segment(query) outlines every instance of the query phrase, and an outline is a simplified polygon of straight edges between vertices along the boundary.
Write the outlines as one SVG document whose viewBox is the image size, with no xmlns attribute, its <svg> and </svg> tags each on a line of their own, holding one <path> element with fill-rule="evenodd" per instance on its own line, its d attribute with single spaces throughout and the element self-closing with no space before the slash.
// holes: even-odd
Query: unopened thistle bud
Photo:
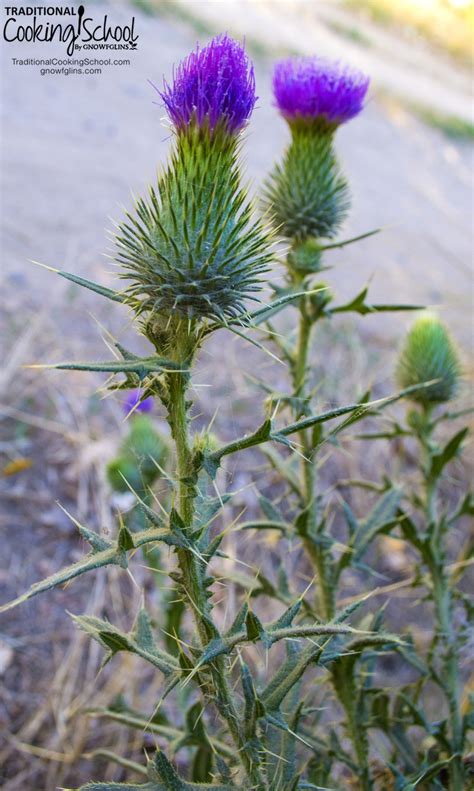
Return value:
<svg viewBox="0 0 474 791">
<path fill-rule="evenodd" d="M 114 491 L 125 492 L 131 488 L 140 494 L 156 480 L 161 476 L 160 469 L 166 462 L 168 449 L 162 437 L 156 432 L 150 419 L 147 415 L 140 414 L 131 419 L 129 432 L 122 443 L 117 457 L 110 461 L 107 467 L 107 476 L 110 484 Z"/>
<path fill-rule="evenodd" d="M 290 250 L 287 257 L 288 264 L 292 270 L 303 275 L 312 274 L 320 271 L 322 264 L 322 252 L 319 244 L 315 239 L 309 238 L 299 244 L 295 244 Z"/>
<path fill-rule="evenodd" d="M 190 54 L 177 68 L 171 85 L 166 84 L 160 94 L 176 134 L 174 148 L 168 166 L 159 178 L 157 189 L 150 189 L 149 201 L 139 200 L 136 207 L 136 216 L 121 227 L 118 237 L 119 259 L 125 269 L 123 276 L 133 281 L 128 292 L 141 301 L 141 311 L 168 316 L 175 314 L 189 319 L 210 317 L 224 320 L 244 311 L 244 301 L 261 289 L 259 277 L 266 269 L 271 258 L 269 236 L 261 223 L 253 218 L 253 208 L 241 183 L 239 160 L 239 141 L 256 101 L 253 68 L 242 45 L 226 36 L 217 36 L 209 45 Z"/>
<path fill-rule="evenodd" d="M 427 313 L 419 318 L 414 324 L 408 334 L 401 352 L 397 367 L 397 378 L 399 383 L 403 388 L 436 380 L 433 384 L 412 394 L 411 399 L 426 405 L 447 402 L 455 396 L 458 387 L 461 370 L 458 354 L 446 328 L 436 316 Z"/>
<path fill-rule="evenodd" d="M 267 184 L 265 199 L 280 233 L 293 241 L 296 245 L 309 238 L 329 238 L 334 236 L 345 218 L 350 205 L 348 185 L 339 167 L 333 147 L 333 139 L 336 128 L 361 112 L 370 79 L 357 70 L 317 57 L 290 58 L 276 64 L 273 79 L 273 89 L 277 108 L 290 126 L 292 141 L 285 154 L 283 163 L 276 166 Z"/>
</svg>

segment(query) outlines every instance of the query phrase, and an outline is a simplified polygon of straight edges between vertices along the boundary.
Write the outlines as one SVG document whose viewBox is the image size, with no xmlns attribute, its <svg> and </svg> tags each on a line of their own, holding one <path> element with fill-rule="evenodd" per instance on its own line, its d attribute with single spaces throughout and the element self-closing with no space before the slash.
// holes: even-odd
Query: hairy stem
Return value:
<svg viewBox="0 0 474 791">
<path fill-rule="evenodd" d="M 462 755 L 464 745 L 463 724 L 460 699 L 459 660 L 458 644 L 454 627 L 454 608 L 449 576 L 446 570 L 447 560 L 445 547 L 442 543 L 441 528 L 437 507 L 438 487 L 438 478 L 433 478 L 430 473 L 431 450 L 432 452 L 431 436 L 434 425 L 430 420 L 431 414 L 428 408 L 425 412 L 424 430 L 419 436 L 426 462 L 424 473 L 425 501 L 424 506 L 426 522 L 432 536 L 428 566 L 432 587 L 438 634 L 444 650 L 444 673 L 442 679 L 448 706 L 451 741 L 453 757 L 449 767 L 450 791 L 463 791 L 465 776 Z"/>
<path fill-rule="evenodd" d="M 334 584 L 331 575 L 330 557 L 327 550 L 322 543 L 316 543 L 314 537 L 317 532 L 317 513 L 316 498 L 317 476 L 314 461 L 314 450 L 310 429 L 299 431 L 300 442 L 302 447 L 301 474 L 307 518 L 306 527 L 301 540 L 317 574 L 318 598 L 318 613 L 325 622 L 334 618 L 336 608 Z M 369 791 L 372 787 L 368 762 L 368 742 L 366 729 L 362 726 L 357 715 L 357 705 L 353 694 L 343 694 L 339 676 L 334 671 L 332 678 L 336 693 L 344 709 L 348 734 L 352 742 L 358 765 L 358 774 L 362 791 Z M 307 313 L 304 298 L 299 302 L 300 312 L 298 338 L 292 371 L 294 395 L 301 399 L 301 411 L 304 415 L 307 404 L 307 376 L 308 356 L 315 322 L 310 319 Z"/>
<path fill-rule="evenodd" d="M 460 703 L 459 660 L 456 636 L 453 627 L 453 614 L 452 599 L 449 581 L 443 562 L 430 570 L 433 587 L 433 592 L 438 629 L 444 648 L 444 657 L 445 673 L 443 677 L 444 686 L 448 704 L 453 758 L 449 767 L 450 787 L 451 791 L 462 791 L 464 787 L 464 770 L 462 758 L 463 742 L 463 724 Z"/>
<path fill-rule="evenodd" d="M 357 762 L 357 773 L 361 791 L 371 791 L 373 784 L 371 780 L 368 758 L 369 752 L 369 747 L 367 730 L 363 725 L 365 714 L 361 716 L 359 709 L 361 701 L 358 695 L 354 675 L 354 665 L 345 663 L 341 664 L 336 663 L 332 671 L 332 681 L 334 685 L 336 694 L 345 712 L 345 726 L 349 737 L 352 743 Z"/>
<path fill-rule="evenodd" d="M 173 373 L 168 375 L 169 402 L 168 406 L 171 429 L 176 448 L 178 487 L 178 510 L 186 528 L 191 530 L 194 514 L 194 502 L 197 492 L 193 482 L 194 470 L 193 457 L 189 436 L 187 413 L 188 407 L 186 396 L 188 378 L 186 374 Z M 240 760 L 251 788 L 256 791 L 264 791 L 265 787 L 253 752 L 247 744 L 233 698 L 233 694 L 229 681 L 225 657 L 218 657 L 210 665 L 210 671 L 215 692 L 215 705 L 226 723 L 236 748 L 236 756 Z M 213 623 L 211 609 L 205 584 L 205 567 L 201 560 L 188 549 L 178 549 L 178 563 L 182 575 L 183 589 L 191 609 L 202 647 L 206 646 L 216 635 L 217 629 Z"/>
<path fill-rule="evenodd" d="M 302 537 L 303 544 L 317 571 L 317 582 L 319 594 L 319 604 L 318 609 L 323 620 L 330 620 L 334 614 L 334 597 L 329 575 L 326 552 L 324 548 L 313 541 L 317 528 L 317 517 L 316 494 L 317 478 L 313 455 L 312 439 L 309 429 L 299 431 L 299 436 L 302 450 L 301 465 L 301 474 L 307 517 L 306 528 Z M 314 325 L 307 313 L 304 298 L 299 302 L 300 312 L 298 339 L 292 369 L 294 395 L 301 400 L 300 413 L 297 417 L 307 413 L 307 373 L 308 357 Z"/>
</svg>

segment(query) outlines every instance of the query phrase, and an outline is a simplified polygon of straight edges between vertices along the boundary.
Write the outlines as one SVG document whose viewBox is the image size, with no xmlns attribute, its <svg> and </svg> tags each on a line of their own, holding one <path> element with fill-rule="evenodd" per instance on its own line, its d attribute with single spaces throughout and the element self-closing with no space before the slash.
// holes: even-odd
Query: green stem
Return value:
<svg viewBox="0 0 474 791">
<path fill-rule="evenodd" d="M 354 677 L 354 667 L 350 668 L 344 663 L 340 665 L 336 665 L 332 672 L 332 679 L 337 696 L 344 710 L 346 719 L 345 723 L 348 735 L 352 743 L 357 762 L 357 776 L 360 783 L 360 791 L 370 791 L 374 788 L 371 779 L 368 759 L 369 749 L 367 731 L 363 724 L 365 717 L 361 717 L 358 713 L 359 702 Z"/>
<path fill-rule="evenodd" d="M 307 519 L 306 528 L 302 537 L 303 544 L 317 571 L 317 581 L 320 601 L 318 608 L 323 619 L 330 620 L 334 615 L 335 605 L 327 559 L 326 550 L 312 539 L 316 535 L 317 525 L 316 490 L 317 478 L 313 455 L 312 437 L 309 430 L 300 430 L 299 435 L 302 449 L 301 472 Z M 306 414 L 307 384 L 307 371 L 308 357 L 314 324 L 307 314 L 304 297 L 299 301 L 300 316 L 297 345 L 292 368 L 293 387 L 295 396 L 301 399 L 302 406 L 300 411 Z M 295 287 L 301 284 L 295 282 Z"/>
<path fill-rule="evenodd" d="M 302 537 L 303 545 L 317 573 L 318 599 L 318 613 L 325 622 L 334 618 L 336 607 L 334 586 L 331 573 L 330 558 L 326 549 L 322 544 L 315 542 L 314 537 L 317 532 L 317 516 L 316 499 L 317 475 L 313 457 L 314 453 L 311 431 L 307 429 L 299 432 L 300 441 L 302 446 L 301 473 L 307 518 L 306 528 Z M 362 727 L 357 714 L 357 707 L 354 688 L 351 694 L 341 694 L 341 681 L 335 671 L 332 675 L 332 681 L 345 713 L 347 731 L 352 742 L 358 765 L 358 777 L 361 784 L 361 791 L 371 791 L 372 787 L 368 762 L 368 744 L 366 728 Z M 315 322 L 310 320 L 307 314 L 304 298 L 299 302 L 300 316 L 297 344 L 292 372 L 294 394 L 302 400 L 302 408 L 307 406 L 307 367 L 311 338 Z"/>
<path fill-rule="evenodd" d="M 459 660 L 456 637 L 453 627 L 453 611 L 450 584 L 443 564 L 439 564 L 436 569 L 431 569 L 435 607 L 439 631 L 445 652 L 444 658 L 445 668 L 445 674 L 443 680 L 448 704 L 451 736 L 451 743 L 454 756 L 449 767 L 450 787 L 451 791 L 463 791 L 465 777 L 462 756 L 463 746 L 463 721 L 460 707 Z"/>
<path fill-rule="evenodd" d="M 433 426 L 430 420 L 430 412 L 426 409 L 425 420 L 425 430 L 418 436 L 424 452 L 426 464 L 424 475 L 425 495 L 425 516 L 432 538 L 430 543 L 428 567 L 431 579 L 438 632 L 444 651 L 444 664 L 443 685 L 448 705 L 451 742 L 453 758 L 449 766 L 449 788 L 453 791 L 463 791 L 465 776 L 462 755 L 464 745 L 463 724 L 460 701 L 459 664 L 458 645 L 454 628 L 454 611 L 449 576 L 446 572 L 446 555 L 445 548 L 441 543 L 441 530 L 437 509 L 437 487 L 438 479 L 430 476 L 431 437 Z"/>
<path fill-rule="evenodd" d="M 193 456 L 189 439 L 186 394 L 188 379 L 187 374 L 173 373 L 168 375 L 168 387 L 169 397 L 168 408 L 172 435 L 176 446 L 178 487 L 178 510 L 186 528 L 191 530 L 194 514 L 194 502 L 197 491 L 192 481 L 194 475 Z M 240 760 L 253 791 L 263 791 L 265 786 L 255 759 L 254 751 L 247 744 L 234 702 L 224 657 L 218 657 L 210 665 L 210 671 L 216 694 L 215 703 L 228 728 L 236 747 L 236 755 Z M 200 560 L 193 553 L 186 549 L 179 549 L 177 553 L 184 591 L 189 603 L 202 647 L 206 646 L 216 635 L 217 630 L 212 621 L 211 611 L 205 583 L 205 568 Z"/>
</svg>

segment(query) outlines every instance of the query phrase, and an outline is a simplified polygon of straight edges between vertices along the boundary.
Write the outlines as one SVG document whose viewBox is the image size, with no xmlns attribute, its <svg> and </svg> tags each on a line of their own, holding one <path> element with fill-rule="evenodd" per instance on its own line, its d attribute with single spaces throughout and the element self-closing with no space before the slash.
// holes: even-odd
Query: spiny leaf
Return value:
<svg viewBox="0 0 474 791">
<path fill-rule="evenodd" d="M 152 718 L 145 717 L 138 713 L 130 709 L 116 711 L 110 708 L 91 708 L 84 711 L 88 716 L 105 718 L 113 721 L 144 732 L 154 733 L 167 739 L 171 742 L 179 741 L 185 736 L 185 732 L 182 730 L 164 723 L 158 722 Z M 234 750 L 223 742 L 211 736 L 210 740 L 215 748 L 220 754 L 229 758 L 234 757 Z"/>
<path fill-rule="evenodd" d="M 100 567 L 110 565 L 117 565 L 124 569 L 128 568 L 127 550 L 139 547 L 146 544 L 161 541 L 171 545 L 176 544 L 176 537 L 168 529 L 146 530 L 132 534 L 128 529 L 123 527 L 119 533 L 119 538 L 117 542 L 113 543 L 100 538 L 86 528 L 79 526 L 81 535 L 88 540 L 94 546 L 108 545 L 106 549 L 93 550 L 82 559 L 39 582 L 33 584 L 27 592 L 14 600 L 5 604 L 0 607 L 0 613 L 8 610 L 20 604 L 38 594 L 61 585 L 82 574 Z"/>
<path fill-rule="evenodd" d="M 142 626 L 135 631 L 128 634 L 123 632 L 108 622 L 92 616 L 71 616 L 80 628 L 110 651 L 111 655 L 124 650 L 136 654 L 156 667 L 165 675 L 180 671 L 176 658 L 159 648 L 153 641 L 150 645 L 151 636 L 145 629 L 142 615 Z"/>
<path fill-rule="evenodd" d="M 431 457 L 429 475 L 431 479 L 436 480 L 441 474 L 445 466 L 457 455 L 458 451 L 469 431 L 468 427 L 465 427 L 455 434 L 447 443 L 443 448 L 434 452 Z"/>
<path fill-rule="evenodd" d="M 278 508 L 266 497 L 262 495 L 259 495 L 258 500 L 260 506 L 266 517 L 273 522 L 283 522 L 282 514 Z"/>
<path fill-rule="evenodd" d="M 340 568 L 344 568 L 350 561 L 352 556 L 353 563 L 360 560 L 376 535 L 385 530 L 392 524 L 397 523 L 396 514 L 402 493 L 400 489 L 394 487 L 388 490 L 377 502 L 366 518 L 362 521 L 357 521 L 347 505 L 345 509 L 345 514 L 353 531 L 347 552 L 341 557 Z"/>
<path fill-rule="evenodd" d="M 268 627 L 270 631 L 276 630 L 287 627 L 291 626 L 294 619 L 299 612 L 301 608 L 302 604 L 301 599 L 298 599 L 275 621 Z"/>
<path fill-rule="evenodd" d="M 417 310 L 421 310 L 425 307 L 420 305 L 400 304 L 370 304 L 366 303 L 366 299 L 369 287 L 365 287 L 355 298 L 346 304 L 331 308 L 327 311 L 332 314 L 346 312 L 354 312 L 363 315 L 367 315 L 368 313 L 387 312 L 412 311 Z"/>
<path fill-rule="evenodd" d="M 148 782 L 144 784 L 113 783 L 101 782 L 96 783 L 92 782 L 80 787 L 80 788 L 75 791 L 167 791 L 167 786 L 159 783 Z M 66 789 L 62 789 L 62 791 L 73 791 Z"/>
<path fill-rule="evenodd" d="M 245 625 L 249 610 L 248 604 L 244 601 L 237 614 L 230 628 L 226 633 L 226 637 L 231 637 L 236 634 L 238 634 L 243 631 Z"/>
<path fill-rule="evenodd" d="M 322 648 L 317 645 L 311 644 L 299 652 L 295 652 L 288 657 L 261 694 L 260 697 L 266 709 L 270 711 L 277 710 L 284 699 L 289 692 L 302 676 L 308 666 L 319 658 L 322 652 Z"/>
<path fill-rule="evenodd" d="M 280 312 L 283 308 L 304 296 L 314 294 L 324 290 L 321 288 L 304 291 L 298 290 L 299 291 L 290 290 L 262 307 L 249 313 L 244 312 L 234 319 L 228 320 L 225 324 L 219 323 L 210 326 L 206 332 L 207 333 L 220 326 L 227 326 L 230 324 L 238 324 L 242 323 L 250 327 L 255 327 L 266 321 Z"/>
<path fill-rule="evenodd" d="M 420 784 L 432 779 L 438 775 L 442 769 L 449 767 L 450 763 L 454 760 L 454 756 L 447 759 L 438 761 L 432 764 L 412 779 L 410 784 L 404 787 L 403 791 L 409 791 L 418 787 Z"/>
<path fill-rule="evenodd" d="M 279 522 L 268 520 L 255 520 L 247 522 L 243 522 L 239 524 L 239 530 L 276 530 L 280 532 L 284 535 L 288 532 L 289 525 L 284 522 Z"/>
<path fill-rule="evenodd" d="M 305 418 L 280 429 L 273 430 L 271 421 L 267 420 L 253 433 L 233 441 L 228 444 L 209 454 L 203 454 L 201 464 L 206 470 L 211 478 L 215 477 L 223 457 L 245 449 L 259 445 L 271 440 L 283 443 L 288 445 L 287 437 L 293 434 L 348 414 L 354 413 L 347 422 L 343 422 L 342 427 L 344 427 L 368 414 L 372 410 L 385 407 L 411 394 L 427 387 L 428 381 L 404 389 L 393 395 L 376 400 L 353 404 L 333 409 L 323 413 Z M 341 425 L 331 434 L 334 435 L 341 430 Z"/>
<path fill-rule="evenodd" d="M 134 547 L 134 543 L 132 535 L 129 529 L 123 524 L 120 528 L 118 536 L 117 543 L 119 550 L 123 552 L 126 552 Z"/>
<path fill-rule="evenodd" d="M 131 303 L 131 300 L 125 295 L 74 274 L 45 265 L 35 261 L 32 262 L 57 274 L 66 279 L 103 296 L 113 301 L 121 303 Z"/>
<path fill-rule="evenodd" d="M 342 248 L 351 244 L 372 236 L 379 233 L 382 229 L 380 228 L 375 229 L 344 241 L 327 244 L 322 246 L 320 250 L 326 250 L 331 249 Z"/>
<path fill-rule="evenodd" d="M 181 779 L 173 766 L 162 751 L 158 750 L 155 755 L 152 764 L 151 772 L 152 776 L 156 773 L 158 779 L 164 783 L 164 788 L 168 791 L 235 791 L 235 787 L 225 784 L 190 783 Z"/>
<path fill-rule="evenodd" d="M 195 508 L 194 525 L 198 528 L 202 528 L 208 526 L 226 503 L 231 499 L 232 494 L 228 493 L 224 493 L 219 497 L 212 497 L 202 494 L 197 497 L 195 501 Z"/>
<path fill-rule="evenodd" d="M 127 568 L 127 558 L 125 553 L 119 549 L 115 544 L 106 549 L 101 551 L 94 551 L 88 554 L 82 559 L 39 582 L 33 584 L 27 592 L 12 601 L 5 604 L 0 607 L 0 613 L 8 610 L 45 591 L 61 585 L 82 574 L 101 567 L 109 565 L 118 565 L 123 568 Z"/>
<path fill-rule="evenodd" d="M 156 357 L 149 357 L 147 358 L 139 358 L 132 360 L 116 360 L 101 362 L 87 362 L 83 363 L 79 362 L 48 364 L 44 365 L 30 365 L 31 368 L 45 368 L 61 370 L 71 370 L 90 371 L 127 374 L 134 373 L 142 380 L 151 373 L 176 371 L 183 372 L 185 369 L 175 362 Z"/>
</svg>

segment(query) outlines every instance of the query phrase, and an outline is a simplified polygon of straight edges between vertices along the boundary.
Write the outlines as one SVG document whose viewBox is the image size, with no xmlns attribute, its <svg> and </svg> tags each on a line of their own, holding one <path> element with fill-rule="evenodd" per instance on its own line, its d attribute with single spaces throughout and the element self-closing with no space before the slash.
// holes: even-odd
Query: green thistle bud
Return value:
<svg viewBox="0 0 474 791">
<path fill-rule="evenodd" d="M 294 271 L 304 276 L 318 272 L 321 268 L 322 250 L 316 239 L 310 238 L 300 244 L 295 243 L 288 254 L 287 259 L 288 266 Z"/>
<path fill-rule="evenodd" d="M 409 332 L 399 358 L 396 374 L 399 383 L 403 388 L 433 380 L 439 380 L 425 389 L 419 391 L 410 396 L 413 400 L 425 405 L 445 402 L 451 400 L 455 396 L 458 386 L 461 369 L 457 351 L 450 337 L 446 328 L 435 315 L 427 313 L 416 321 Z"/>
<path fill-rule="evenodd" d="M 331 288 L 329 288 L 324 282 L 318 282 L 312 285 L 312 287 L 317 293 L 309 294 L 307 296 L 309 311 L 312 321 L 316 321 L 320 317 L 324 315 L 328 306 L 334 298 L 334 294 Z"/>
<path fill-rule="evenodd" d="M 155 482 L 160 476 L 160 472 L 155 463 L 156 461 L 162 468 L 166 461 L 168 448 L 159 434 L 154 430 L 152 421 L 145 415 L 136 414 L 130 418 L 130 431 L 121 445 L 118 456 L 107 465 L 107 475 L 109 483 L 115 491 L 124 492 L 129 491 L 129 487 L 140 493 Z"/>
</svg>

